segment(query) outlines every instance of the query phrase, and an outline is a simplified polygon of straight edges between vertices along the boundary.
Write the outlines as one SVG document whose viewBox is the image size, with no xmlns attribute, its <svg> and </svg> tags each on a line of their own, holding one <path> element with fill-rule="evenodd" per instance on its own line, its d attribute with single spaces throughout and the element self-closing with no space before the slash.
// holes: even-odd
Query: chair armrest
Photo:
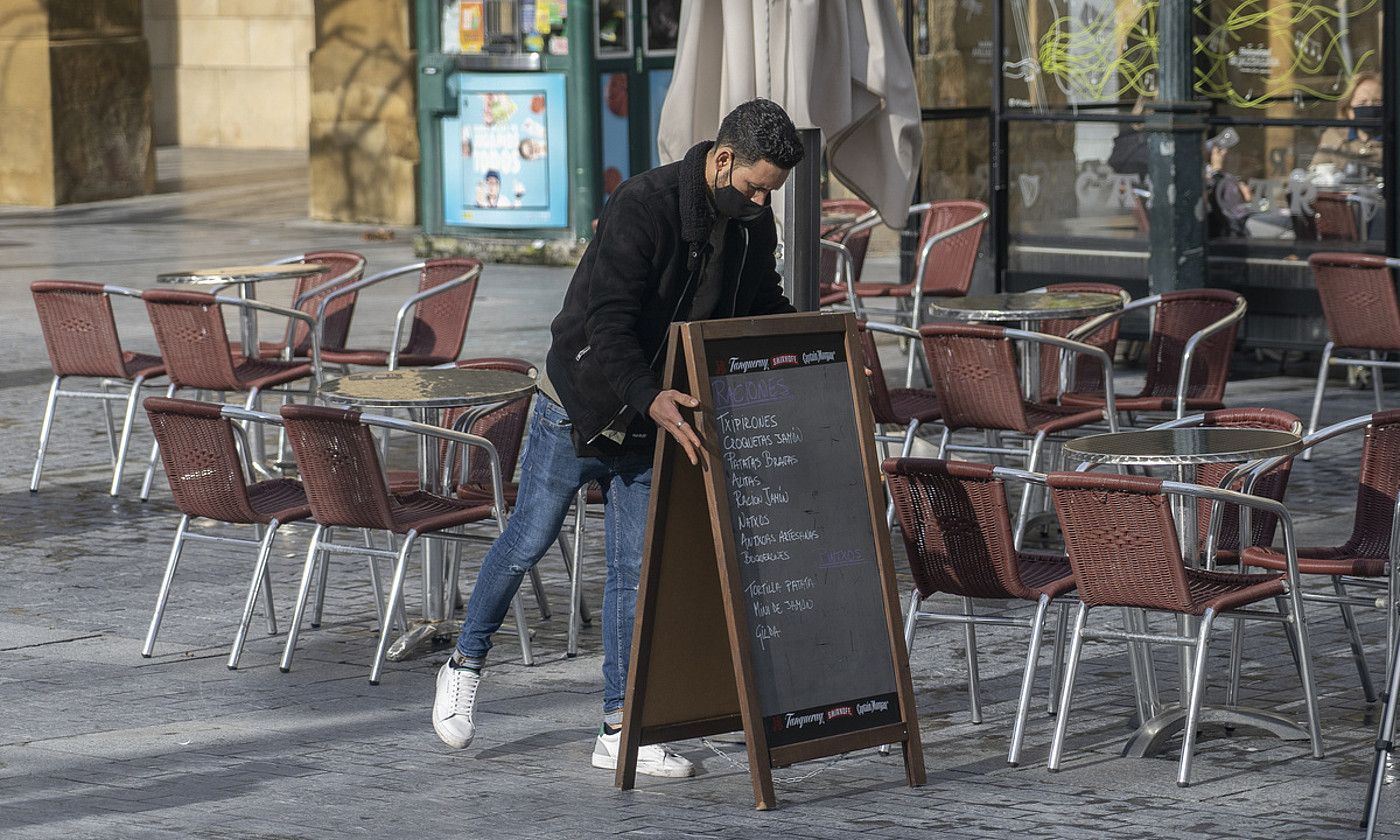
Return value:
<svg viewBox="0 0 1400 840">
<path fill-rule="evenodd" d="M 1118 431 L 1112 360 L 1103 349 L 1066 338 L 1035 332 L 1012 328 L 1006 328 L 1003 333 L 1008 337 L 1056 347 L 1069 352 L 1093 357 L 1099 361 L 1105 385 L 1105 400 L 1104 413 L 1111 433 Z"/>
<path fill-rule="evenodd" d="M 498 451 L 492 442 L 484 437 L 469 433 L 386 416 L 361 414 L 360 421 L 367 425 L 415 434 L 425 437 L 443 440 L 462 446 L 482 448 L 488 455 L 492 479 L 494 503 L 498 514 L 503 518 L 506 511 L 502 489 L 502 473 Z"/>
<path fill-rule="evenodd" d="M 1161 295 L 1154 295 L 1128 302 L 1120 309 L 1104 313 L 1088 320 L 1068 333 L 1068 337 L 1074 340 L 1080 340 L 1096 332 L 1109 323 L 1123 317 L 1133 311 L 1156 306 L 1161 301 Z"/>
<path fill-rule="evenodd" d="M 1384 262 L 1388 268 L 1400 270 L 1400 258 L 1391 257 L 1387 257 Z"/>
<path fill-rule="evenodd" d="M 299 309 L 303 303 L 333 288 L 355 274 L 364 270 L 364 263 L 363 263 L 334 277 L 304 292 L 293 301 L 293 307 Z"/>
<path fill-rule="evenodd" d="M 1201 342 L 1230 325 L 1242 319 L 1247 309 L 1247 303 L 1241 295 L 1238 302 L 1231 313 L 1193 334 L 1186 343 L 1183 351 L 1177 386 L 1176 411 L 1177 417 L 1182 417 L 1185 411 L 1186 393 L 1190 376 L 1192 359 L 1196 348 Z"/>
<path fill-rule="evenodd" d="M 867 330 L 895 335 L 915 341 L 921 341 L 922 336 L 918 330 L 900 325 L 877 321 L 867 321 L 864 326 Z"/>
<path fill-rule="evenodd" d="M 108 295 L 123 296 L 139 299 L 143 296 L 139 290 L 113 285 L 104 285 L 102 288 L 103 293 Z"/>
<path fill-rule="evenodd" d="M 319 388 L 322 368 L 319 331 L 317 319 L 307 313 L 297 310 L 266 303 L 261 301 L 220 295 L 213 298 L 219 304 L 260 311 L 307 323 L 310 328 L 312 375 L 314 385 Z"/>
<path fill-rule="evenodd" d="M 861 314 L 852 281 L 852 272 L 853 256 L 844 243 L 825 239 L 818 239 L 819 248 L 831 251 L 836 255 L 837 263 L 837 270 L 835 284 L 845 287 L 848 305 L 859 317 Z"/>
<path fill-rule="evenodd" d="M 1204 421 L 1204 413 L 1196 414 L 1165 421 L 1146 428 L 1145 430 L 1167 430 L 1200 426 Z"/>
<path fill-rule="evenodd" d="M 935 245 L 952 237 L 983 224 L 989 219 L 990 213 L 989 209 L 983 209 L 974 217 L 930 236 L 922 245 L 918 256 L 916 272 L 913 281 L 913 302 L 916 312 L 922 304 L 923 292 L 922 287 L 928 259 L 932 249 Z"/>
<path fill-rule="evenodd" d="M 1161 486 L 1164 493 L 1237 505 L 1244 510 L 1251 509 L 1267 511 L 1277 516 L 1284 536 L 1284 546 L 1287 563 L 1287 575 L 1290 591 L 1295 592 L 1301 591 L 1301 587 L 1293 522 L 1290 511 L 1282 502 L 1240 492 L 1172 481 L 1164 481 Z"/>
<path fill-rule="evenodd" d="M 1034 484 L 1045 486 L 1047 482 L 1045 474 L 1007 467 L 993 467 L 993 476 L 1003 480 L 1008 479 L 1029 484 Z"/>
<path fill-rule="evenodd" d="M 397 359 L 405 320 L 409 313 L 420 302 L 458 287 L 479 277 L 482 269 L 479 263 L 465 273 L 430 289 L 418 292 L 405 300 L 396 314 L 395 324 L 389 349 L 387 364 L 389 370 L 397 370 Z"/>
<path fill-rule="evenodd" d="M 425 262 L 418 262 L 386 270 L 364 278 L 335 290 L 326 295 L 319 304 L 315 316 L 318 322 L 324 318 L 325 309 L 332 300 L 404 274 L 419 270 L 424 267 Z"/>
<path fill-rule="evenodd" d="M 281 427 L 283 423 L 280 416 L 263 412 L 246 409 L 232 405 L 223 405 L 220 412 L 221 416 L 231 420 L 263 423 Z M 253 464 L 251 450 L 246 429 L 235 422 L 232 427 L 243 456 L 244 481 L 251 484 L 256 481 L 256 471 Z"/>
</svg>

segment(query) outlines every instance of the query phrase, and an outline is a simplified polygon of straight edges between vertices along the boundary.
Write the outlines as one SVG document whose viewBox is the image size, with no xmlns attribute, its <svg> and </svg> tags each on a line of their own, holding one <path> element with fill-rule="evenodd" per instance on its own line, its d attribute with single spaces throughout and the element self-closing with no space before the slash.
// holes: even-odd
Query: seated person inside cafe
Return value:
<svg viewBox="0 0 1400 840">
<path fill-rule="evenodd" d="M 1382 135 L 1367 128 L 1334 126 L 1324 130 L 1319 140 L 1318 148 L 1312 159 L 1310 168 L 1316 182 L 1320 179 L 1327 182 L 1322 186 L 1333 186 L 1342 178 L 1363 180 L 1374 179 L 1380 175 L 1383 159 Z M 1383 93 L 1380 74 L 1372 72 L 1362 72 L 1353 77 L 1348 93 L 1341 101 L 1338 110 L 1338 118 L 1346 120 L 1374 120 L 1382 117 Z"/>
<path fill-rule="evenodd" d="M 1240 237 L 1249 236 L 1275 238 L 1292 235 L 1291 220 L 1286 211 L 1268 211 L 1257 201 L 1249 185 L 1226 169 L 1229 151 L 1239 143 L 1239 134 L 1232 128 L 1228 127 L 1204 143 L 1206 160 L 1205 195 L 1209 236 L 1214 237 Z"/>
<path fill-rule="evenodd" d="M 521 465 L 518 498 L 504 531 L 483 559 L 455 651 L 438 673 L 432 718 L 436 733 L 449 747 L 466 748 L 476 733 L 474 714 L 486 655 L 526 572 L 554 545 L 577 490 L 593 481 L 602 486 L 606 500 L 606 580 L 602 612 L 603 684 L 602 722 L 591 756 L 592 767 L 616 769 L 651 482 L 654 445 L 658 428 L 674 437 L 692 464 L 696 463 L 701 440 L 680 411 L 700 405 L 692 395 L 662 388 L 660 372 L 671 322 L 793 312 L 775 269 L 776 228 L 769 200 L 804 154 L 790 117 L 772 101 L 757 99 L 739 105 L 723 119 L 714 142 L 699 142 L 679 161 L 642 173 L 622 183 L 607 202 L 551 327 L 552 339 Z M 660 744 L 640 747 L 637 773 L 684 778 L 695 771 L 688 760 Z"/>
</svg>

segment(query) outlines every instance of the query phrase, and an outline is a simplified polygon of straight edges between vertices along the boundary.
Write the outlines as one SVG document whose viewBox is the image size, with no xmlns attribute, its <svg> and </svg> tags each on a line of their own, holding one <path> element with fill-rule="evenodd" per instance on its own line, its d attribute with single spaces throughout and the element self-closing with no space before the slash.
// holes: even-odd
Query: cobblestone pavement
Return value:
<svg viewBox="0 0 1400 840">
<path fill-rule="evenodd" d="M 348 836 L 587 837 L 601 836 L 841 838 L 859 834 L 877 837 L 1356 837 L 1378 708 L 1364 703 L 1336 616 L 1318 608 L 1312 613 L 1327 758 L 1313 761 L 1303 744 L 1208 727 L 1202 731 L 1192 788 L 1175 787 L 1175 749 L 1152 761 L 1120 758 L 1132 706 L 1125 659 L 1114 645 L 1088 647 L 1062 772 L 1043 767 L 1053 719 L 1038 712 L 1030 722 L 1024 766 L 1010 769 L 1004 758 L 1024 647 L 1021 635 L 996 629 L 981 634 L 984 724 L 968 723 L 962 633 L 944 628 L 922 628 L 911 655 L 930 779 L 922 789 L 904 787 L 900 759 L 867 752 L 779 771 L 779 810 L 757 814 L 737 746 L 682 742 L 676 747 L 700 766 L 695 780 L 645 780 L 631 794 L 614 791 L 611 774 L 587 766 L 600 703 L 600 643 L 596 626 L 585 628 L 579 657 L 564 657 L 564 615 L 534 621 L 538 663 L 524 668 L 511 637 L 502 636 L 483 687 L 477 743 L 460 753 L 441 746 L 428 723 L 433 677 L 444 653 L 390 665 L 378 688 L 366 682 L 376 625 L 363 563 L 335 563 L 322 628 L 304 631 L 292 672 L 275 668 L 285 635 L 268 636 L 259 618 L 236 673 L 223 666 L 252 559 L 247 553 L 193 544 L 186 553 L 154 659 L 137 654 L 177 516 L 162 486 L 148 505 L 136 501 L 134 475 L 119 500 L 105 495 L 105 442 L 95 406 L 64 406 L 40 494 L 26 492 L 48 371 L 26 284 L 40 277 L 90 278 L 147 287 L 158 270 L 264 259 L 315 247 L 343 246 L 365 251 L 372 271 L 412 260 L 403 230 L 393 241 L 361 241 L 361 227 L 308 223 L 296 156 L 161 153 L 162 192 L 152 197 L 51 211 L 0 210 L 0 302 L 8 318 L 0 346 L 0 526 L 5 584 L 0 590 L 0 836 L 7 838 L 327 838 Z M 489 266 L 464 353 L 541 359 L 567 270 Z M 1303 544 L 1337 540 L 1349 527 L 1355 443 L 1295 469 L 1290 495 Z M 1301 700 L 1280 635 L 1266 628 L 1250 636 L 1245 701 L 1301 716 Z M 1310 381 L 1274 376 L 1231 384 L 1230 403 L 1306 410 Z M 285 633 L 307 532 L 293 527 L 279 543 L 271 573 Z M 355 317 L 358 341 L 386 340 L 399 290 L 381 290 L 363 299 Z M 1337 387 L 1326 407 L 1329 420 L 1369 411 L 1369 395 Z M 123 310 L 119 321 L 132 347 L 153 344 L 138 307 Z M 1362 617 L 1372 668 L 1383 667 L 1382 623 Z M 542 564 L 553 604 L 566 603 L 563 571 L 555 557 Z M 588 552 L 587 593 L 596 604 L 602 583 L 596 535 Z M 1400 810 L 1387 790 L 1382 836 L 1400 836 Z M 1210 665 L 1224 676 L 1224 633 Z M 472 549 L 465 581 L 481 552 Z"/>
</svg>

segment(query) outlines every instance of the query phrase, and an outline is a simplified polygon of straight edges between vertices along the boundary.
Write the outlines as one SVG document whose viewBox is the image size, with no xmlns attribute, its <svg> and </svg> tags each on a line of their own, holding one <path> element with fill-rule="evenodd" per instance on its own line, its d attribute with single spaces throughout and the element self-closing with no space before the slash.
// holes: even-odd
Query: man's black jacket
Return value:
<svg viewBox="0 0 1400 840">
<path fill-rule="evenodd" d="M 710 250 L 708 240 L 716 218 L 706 191 L 704 168 L 710 141 L 695 145 L 681 161 L 650 170 L 625 181 L 613 194 L 600 215 L 596 234 L 577 266 L 560 312 L 551 324 L 553 342 L 547 360 L 547 374 L 577 432 L 576 441 L 589 442 L 628 408 L 643 418 L 660 389 L 659 369 L 670 322 L 684 318 Z M 720 311 L 738 316 L 794 312 L 784 295 L 775 268 L 776 229 L 770 211 L 749 224 L 731 222 L 723 253 L 726 277 L 738 276 L 731 301 L 721 301 Z M 648 419 L 629 428 L 628 445 L 647 444 L 655 430 Z"/>
</svg>

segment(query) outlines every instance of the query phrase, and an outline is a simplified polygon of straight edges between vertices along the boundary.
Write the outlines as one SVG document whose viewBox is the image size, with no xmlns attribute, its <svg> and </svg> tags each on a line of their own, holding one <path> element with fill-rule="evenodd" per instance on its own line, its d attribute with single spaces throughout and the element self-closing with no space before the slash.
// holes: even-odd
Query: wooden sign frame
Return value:
<svg viewBox="0 0 1400 840">
<path fill-rule="evenodd" d="M 925 784 L 925 772 L 884 504 L 860 344 L 853 315 L 797 314 L 672 324 L 663 386 L 692 394 L 702 401 L 694 422 L 702 441 L 701 464 L 693 467 L 670 434 L 658 434 L 616 780 L 622 790 L 634 787 L 638 749 L 643 745 L 743 730 L 756 806 L 762 811 L 776 806 L 771 768 L 886 744 L 901 743 L 906 778 L 911 787 Z M 760 706 L 750 648 L 750 627 L 736 545 L 705 348 L 707 341 L 793 335 L 843 333 L 847 373 L 864 482 L 900 722 L 770 747 Z"/>
</svg>

